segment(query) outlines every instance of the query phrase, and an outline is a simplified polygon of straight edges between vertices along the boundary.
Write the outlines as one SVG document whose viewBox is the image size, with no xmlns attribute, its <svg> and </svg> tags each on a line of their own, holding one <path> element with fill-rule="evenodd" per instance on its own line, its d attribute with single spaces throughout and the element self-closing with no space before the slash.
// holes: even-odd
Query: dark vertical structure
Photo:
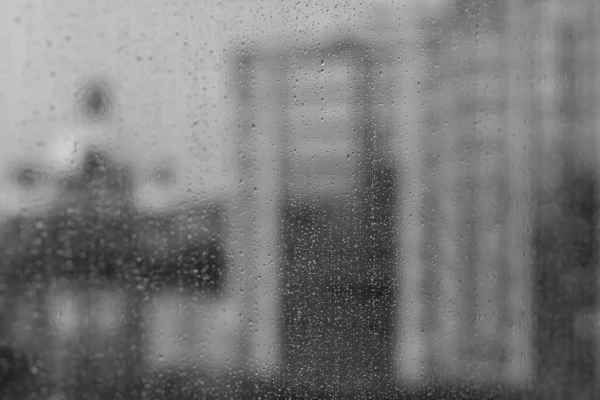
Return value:
<svg viewBox="0 0 600 400">
<path fill-rule="evenodd" d="M 277 225 L 281 228 L 280 242 L 282 278 L 278 291 L 282 297 L 282 309 L 279 315 L 282 325 L 281 377 L 288 386 L 325 393 L 359 393 L 363 391 L 382 390 L 390 380 L 392 360 L 393 273 L 394 233 L 394 204 L 397 172 L 389 162 L 386 145 L 388 133 L 374 113 L 379 75 L 377 61 L 368 44 L 356 39 L 343 37 L 315 46 L 308 44 L 281 48 L 273 52 L 242 55 L 240 98 L 245 114 L 244 126 L 254 126 L 253 121 L 265 119 L 255 110 L 280 109 L 269 127 L 274 130 L 261 135 L 281 135 L 273 141 L 282 145 L 273 168 L 282 167 L 282 174 Z M 277 71 L 277 89 L 272 98 L 259 100 L 270 104 L 253 107 L 255 100 L 249 95 L 257 84 L 251 79 L 253 70 L 266 67 L 252 62 L 266 59 L 270 70 Z M 242 139 L 248 148 L 254 148 L 259 138 L 246 136 Z M 256 135 L 257 131 L 248 129 L 244 135 Z"/>
<path fill-rule="evenodd" d="M 590 72 L 588 55 L 583 44 L 590 33 L 588 26 L 577 19 L 565 18 L 557 34 L 559 79 L 561 84 L 561 99 L 559 104 L 561 173 L 556 187 L 549 194 L 545 188 L 540 188 L 538 204 L 543 206 L 538 220 L 536 250 L 537 355 L 540 387 L 550 387 L 557 398 L 589 399 L 598 397 L 593 394 L 595 366 L 596 333 L 582 331 L 582 320 L 594 314 L 598 300 L 597 236 L 598 202 L 598 171 L 594 155 L 590 155 L 589 150 L 596 148 L 590 113 L 593 109 L 586 85 L 590 84 L 586 79 Z"/>
<path fill-rule="evenodd" d="M 315 137 L 306 141 L 316 159 L 294 157 L 295 136 L 304 135 L 301 130 L 283 132 L 288 139 L 284 152 L 288 165 L 283 207 L 285 259 L 284 266 L 283 334 L 285 379 L 293 386 L 308 387 L 324 392 L 357 392 L 383 389 L 389 378 L 392 349 L 391 337 L 392 299 L 393 208 L 395 183 L 395 172 L 382 156 L 385 132 L 378 130 L 373 111 L 376 82 L 375 59 L 365 44 L 348 38 L 338 40 L 307 52 L 290 52 L 286 58 L 289 75 L 300 65 L 331 76 L 325 83 L 326 87 L 310 86 L 310 78 L 291 91 L 285 119 L 289 121 L 308 104 L 293 104 L 297 93 L 301 93 L 304 85 L 308 85 L 307 94 L 326 110 L 341 105 L 347 108 L 348 114 L 340 120 L 339 147 L 350 144 L 350 154 L 320 153 L 320 140 L 334 135 L 335 125 L 322 124 Z M 312 169 L 324 162 L 321 172 L 330 176 L 341 173 L 332 181 L 347 189 L 310 188 L 322 177 Z M 350 75 L 350 84 L 336 81 L 336 68 Z M 293 169 L 307 169 L 307 179 L 298 182 Z M 335 85 L 345 86 L 341 101 L 335 94 Z M 306 118 L 317 119 L 319 115 L 309 115 L 312 108 L 307 108 Z M 299 126 L 293 122 L 287 126 Z M 319 89 L 325 92 L 321 97 Z"/>
</svg>

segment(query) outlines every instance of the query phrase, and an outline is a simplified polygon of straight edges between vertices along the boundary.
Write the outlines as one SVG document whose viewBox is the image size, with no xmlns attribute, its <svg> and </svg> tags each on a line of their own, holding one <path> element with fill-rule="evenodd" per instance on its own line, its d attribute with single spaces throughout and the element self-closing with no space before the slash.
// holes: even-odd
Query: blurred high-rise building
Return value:
<svg viewBox="0 0 600 400">
<path fill-rule="evenodd" d="M 544 386 L 568 396 L 591 391 L 598 334 L 590 321 L 587 335 L 575 334 L 580 320 L 595 320 L 598 294 L 595 261 L 597 158 L 598 51 L 591 45 L 598 37 L 593 22 L 597 6 L 589 2 L 578 2 L 576 6 L 561 2 L 490 2 L 458 1 L 438 15 L 417 17 L 413 36 L 404 37 L 412 63 L 421 64 L 421 75 L 417 75 L 418 88 L 406 96 L 421 107 L 414 128 L 412 147 L 421 149 L 418 154 L 405 155 L 400 162 L 408 167 L 402 183 L 414 201 L 410 209 L 406 201 L 399 205 L 404 216 L 401 225 L 404 247 L 399 278 L 404 280 L 405 317 L 400 316 L 399 370 L 433 378 L 497 380 L 514 384 Z M 548 239 L 544 234 L 563 225 L 560 238 Z M 565 218 L 546 226 L 554 209 Z"/>
<path fill-rule="evenodd" d="M 272 307 L 287 307 L 272 301 L 257 311 L 263 331 L 272 330 L 271 340 L 281 340 L 281 359 L 287 369 L 296 361 L 300 372 L 308 361 L 285 359 L 285 355 L 316 354 L 331 335 L 348 344 L 320 308 L 327 302 L 315 293 L 326 291 L 325 275 L 355 276 L 357 294 L 373 274 L 382 278 L 381 290 L 392 290 L 394 331 L 378 330 L 363 333 L 380 348 L 393 339 L 394 357 L 387 366 L 399 382 L 421 385 L 437 382 L 525 386 L 534 378 L 530 228 L 533 216 L 529 142 L 533 133 L 523 117 L 527 88 L 520 80 L 527 69 L 516 50 L 531 51 L 531 47 L 520 47 L 510 35 L 517 35 L 521 45 L 528 37 L 522 25 L 512 25 L 516 11 L 500 2 L 456 4 L 437 13 L 401 12 L 390 5 L 376 9 L 369 23 L 353 26 L 347 43 L 363 43 L 368 52 L 338 71 L 328 58 L 333 51 L 327 45 L 336 35 L 335 29 L 303 40 L 292 35 L 276 45 L 244 47 L 241 78 L 242 128 L 240 146 L 248 173 L 244 180 L 248 206 L 257 211 L 256 222 L 248 222 L 262 243 L 246 256 L 257 266 L 267 265 L 283 275 L 258 287 L 277 285 L 299 318 L 278 317 Z M 360 126 L 357 144 L 371 135 L 378 140 L 376 159 L 385 160 L 399 179 L 389 191 L 393 237 L 388 252 L 393 255 L 391 275 L 386 276 L 382 259 L 366 268 L 352 267 L 353 256 L 338 264 L 314 258 L 316 243 L 331 241 L 338 247 L 346 246 L 344 240 L 365 212 L 358 198 L 349 202 L 348 177 L 333 173 L 337 164 L 359 186 L 364 184 L 353 150 L 363 155 L 374 150 L 346 142 L 348 165 L 340 163 L 324 141 L 326 137 L 356 137 L 354 125 Z M 346 98 L 328 88 L 349 74 L 357 79 L 369 78 L 369 85 Z M 313 358 L 311 372 L 322 368 L 335 374 L 344 354 L 342 343 L 327 349 L 331 365 Z M 347 224 L 331 229 L 323 204 L 335 210 L 342 205 Z M 303 346 L 287 337 L 285 324 L 295 324 L 295 338 L 306 335 Z M 370 109 L 348 115 L 345 104 L 368 104 Z M 357 310 L 343 323 L 364 325 Z M 294 271 L 289 272 L 288 248 L 295 248 Z M 276 234 L 291 230 L 292 216 L 299 229 L 293 236 Z M 364 352 L 366 341 L 356 337 L 355 352 Z M 385 229 L 374 232 L 374 238 L 384 244 Z M 364 254 L 371 245 L 360 240 L 356 243 Z M 294 379 L 311 381 L 298 372 Z M 313 161 L 311 172 L 306 171 L 308 159 Z M 290 292 L 301 296 L 290 302 Z M 351 308 L 347 298 L 341 309 Z M 365 59 L 370 69 L 360 69 Z"/>
<path fill-rule="evenodd" d="M 432 16 L 425 13 L 415 18 L 403 38 L 404 62 L 413 68 L 408 71 L 398 68 L 395 74 L 403 84 L 397 91 L 404 95 L 406 112 L 394 117 L 399 123 L 405 116 L 410 124 L 404 132 L 404 147 L 396 156 L 403 169 L 398 207 L 399 257 L 397 264 L 401 310 L 397 315 L 397 367 L 402 380 L 421 382 L 442 381 L 457 382 L 461 381 L 526 385 L 532 376 L 531 343 L 531 292 L 528 277 L 531 269 L 526 226 L 532 214 L 526 207 L 530 194 L 527 168 L 530 131 L 511 120 L 513 114 L 522 109 L 515 101 L 523 101 L 514 94 L 516 62 L 511 55 L 512 46 L 509 7 L 501 2 L 456 2 L 439 14 Z M 401 76 L 411 75 L 417 86 Z"/>
<path fill-rule="evenodd" d="M 562 397 L 575 398 L 588 398 L 597 396 L 597 382 L 599 333 L 597 328 L 599 291 L 597 259 L 598 199 L 599 172 L 598 167 L 598 108 L 600 97 L 598 87 L 600 67 L 597 48 L 598 36 L 597 24 L 598 6 L 592 1 L 554 1 L 550 2 L 534 2 L 529 13 L 529 26 L 534 48 L 541 49 L 530 53 L 532 99 L 530 108 L 534 138 L 535 192 L 535 305 L 537 377 L 541 387 Z"/>
</svg>

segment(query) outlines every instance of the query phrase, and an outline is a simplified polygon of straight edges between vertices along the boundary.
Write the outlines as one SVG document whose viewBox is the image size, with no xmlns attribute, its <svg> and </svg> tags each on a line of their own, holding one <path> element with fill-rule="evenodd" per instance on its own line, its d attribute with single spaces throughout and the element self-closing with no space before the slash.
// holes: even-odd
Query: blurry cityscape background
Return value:
<svg viewBox="0 0 600 400">
<path fill-rule="evenodd" d="M 150 220 L 175 216 L 166 226 L 144 220 L 132 226 L 147 252 L 157 268 L 184 268 L 180 256 L 187 243 L 209 243 L 223 273 L 217 290 L 165 284 L 136 303 L 115 277 L 93 287 L 48 277 L 43 299 L 25 296 L 29 282 L 14 288 L 12 338 L 26 347 L 50 334 L 54 347 L 47 349 L 57 381 L 78 370 L 68 343 L 84 319 L 90 332 L 111 331 L 85 350 L 110 340 L 121 344 L 104 354 L 100 374 L 109 374 L 118 354 L 138 352 L 128 361 L 149 371 L 208 371 L 215 378 L 240 369 L 263 380 L 284 380 L 288 386 L 352 393 L 400 384 L 409 387 L 445 384 L 501 386 L 533 391 L 545 398 L 591 398 L 600 391 L 598 310 L 599 278 L 596 254 L 600 54 L 597 50 L 599 7 L 593 0 L 483 1 L 466 0 L 345 2 L 206 1 L 186 2 L 7 1 L 0 16 L 0 116 L 1 218 L 6 227 L 16 218 L 49 218 L 64 193 L 58 183 L 69 169 L 82 163 L 90 144 L 105 149 L 117 162 L 131 168 L 135 208 Z M 114 113 L 100 121 L 87 121 L 74 105 L 87 81 L 102 78 L 109 84 Z M 36 317 L 45 328 L 24 333 Z M 21 241 L 35 236 L 20 222 Z M 131 317 L 133 304 L 142 311 Z"/>
</svg>

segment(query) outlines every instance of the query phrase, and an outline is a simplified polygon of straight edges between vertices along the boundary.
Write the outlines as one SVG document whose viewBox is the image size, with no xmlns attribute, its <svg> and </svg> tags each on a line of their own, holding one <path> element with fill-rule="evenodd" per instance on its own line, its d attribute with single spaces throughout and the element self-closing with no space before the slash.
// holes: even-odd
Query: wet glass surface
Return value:
<svg viewBox="0 0 600 400">
<path fill-rule="evenodd" d="M 1 399 L 428 398 L 596 399 L 600 390 L 597 251 L 600 58 L 597 50 L 599 7 L 593 0 L 499 1 L 495 0 L 279 2 L 268 0 L 140 2 L 49 1 L 42 3 L 8 0 L 0 19 L 0 296 L 0 395 Z"/>
</svg>

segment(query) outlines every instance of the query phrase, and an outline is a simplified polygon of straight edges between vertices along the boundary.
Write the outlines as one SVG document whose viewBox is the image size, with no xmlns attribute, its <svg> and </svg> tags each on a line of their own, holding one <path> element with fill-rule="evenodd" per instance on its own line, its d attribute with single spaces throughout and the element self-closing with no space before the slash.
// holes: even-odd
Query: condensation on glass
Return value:
<svg viewBox="0 0 600 400">
<path fill-rule="evenodd" d="M 0 321 L 2 349 L 18 348 L 30 365 L 28 386 L 77 398 L 92 395 L 141 397 L 196 396 L 252 397 L 268 382 L 274 392 L 319 397 L 329 393 L 384 396 L 459 386 L 548 398 L 590 398 L 599 383 L 597 228 L 599 53 L 596 49 L 598 6 L 592 1 L 458 1 L 396 2 L 261 6 L 260 2 L 149 3 L 143 10 L 130 1 L 120 5 L 85 2 L 44 6 L 11 1 L 0 21 L 0 42 L 8 50 L 0 58 L 1 106 L 3 188 L 0 192 L 2 243 Z"/>
</svg>

